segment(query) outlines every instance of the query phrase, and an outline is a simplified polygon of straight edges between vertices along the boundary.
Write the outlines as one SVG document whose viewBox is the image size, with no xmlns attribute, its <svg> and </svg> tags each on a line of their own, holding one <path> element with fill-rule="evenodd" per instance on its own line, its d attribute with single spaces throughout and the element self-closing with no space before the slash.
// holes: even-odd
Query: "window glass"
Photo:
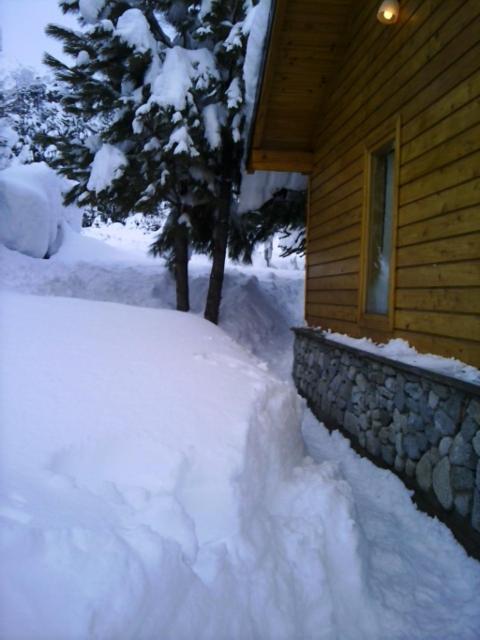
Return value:
<svg viewBox="0 0 480 640">
<path fill-rule="evenodd" d="M 389 302 L 390 262 L 391 264 L 392 246 L 393 202 L 394 190 L 394 167 L 395 153 L 393 143 L 389 143 L 379 151 L 372 154 L 371 161 L 370 209 L 368 235 L 367 276 L 366 305 L 366 312 L 371 314 L 388 315 Z"/>
</svg>

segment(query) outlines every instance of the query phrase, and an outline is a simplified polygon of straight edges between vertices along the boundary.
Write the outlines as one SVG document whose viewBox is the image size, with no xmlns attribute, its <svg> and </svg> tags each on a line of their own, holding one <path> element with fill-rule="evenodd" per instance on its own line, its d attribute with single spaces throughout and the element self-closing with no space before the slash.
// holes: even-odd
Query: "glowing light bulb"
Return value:
<svg viewBox="0 0 480 640">
<path fill-rule="evenodd" d="M 399 15 L 399 4 L 398 0 L 384 0 L 381 4 L 378 10 L 377 15 L 377 19 L 384 24 L 393 24 L 397 22 Z"/>
</svg>

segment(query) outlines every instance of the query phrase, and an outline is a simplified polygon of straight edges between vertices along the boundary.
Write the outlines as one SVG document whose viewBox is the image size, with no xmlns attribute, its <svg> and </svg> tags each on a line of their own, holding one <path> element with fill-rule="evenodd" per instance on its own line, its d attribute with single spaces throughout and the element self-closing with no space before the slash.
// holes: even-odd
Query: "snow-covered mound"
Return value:
<svg viewBox="0 0 480 640">
<path fill-rule="evenodd" d="M 1 475 L 2 499 L 1 511 L 0 638 L 88 638 L 181 640 L 331 638 L 372 640 L 378 637 L 375 609 L 364 572 L 364 542 L 357 524 L 351 489 L 333 464 L 317 466 L 301 457 L 300 402 L 291 386 L 281 382 L 216 327 L 192 315 L 108 303 L 3 293 L 0 302 Z"/>
<path fill-rule="evenodd" d="M 28 165 L 12 165 L 0 172 L 0 244 L 35 258 L 42 258 L 54 254 L 61 244 L 64 231 L 64 225 L 68 224 L 79 232 L 81 225 L 81 211 L 75 206 L 63 207 L 62 192 L 67 187 L 67 181 L 61 178 L 44 163 L 33 163 Z"/>
</svg>

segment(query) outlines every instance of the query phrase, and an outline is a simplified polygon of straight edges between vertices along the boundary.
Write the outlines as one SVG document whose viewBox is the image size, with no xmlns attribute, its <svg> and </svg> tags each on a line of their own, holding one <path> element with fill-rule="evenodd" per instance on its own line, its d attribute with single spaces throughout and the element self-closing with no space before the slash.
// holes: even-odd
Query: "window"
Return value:
<svg viewBox="0 0 480 640">
<path fill-rule="evenodd" d="M 383 149 L 372 154 L 371 169 L 369 231 L 367 259 L 366 298 L 365 313 L 387 315 L 389 303 L 389 289 L 392 247 L 393 201 L 395 151 L 393 141 Z"/>
<path fill-rule="evenodd" d="M 398 143 L 400 127 L 398 123 L 392 123 L 372 140 L 371 144 L 367 144 L 365 151 L 365 196 L 363 221 L 361 297 L 360 302 L 360 323 L 381 330 L 389 330 L 393 325 L 393 300 L 392 289 L 393 285 L 396 211 L 397 170 L 399 151 Z"/>
</svg>

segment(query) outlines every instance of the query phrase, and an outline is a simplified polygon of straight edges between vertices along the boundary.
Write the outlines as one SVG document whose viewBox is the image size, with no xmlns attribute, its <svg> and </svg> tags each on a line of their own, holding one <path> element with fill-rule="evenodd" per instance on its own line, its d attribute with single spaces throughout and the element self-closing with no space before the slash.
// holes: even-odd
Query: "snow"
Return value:
<svg viewBox="0 0 480 640">
<path fill-rule="evenodd" d="M 227 267 L 221 329 L 194 315 L 173 312 L 174 284 L 162 262 L 143 255 L 150 238 L 135 225 L 116 224 L 67 236 L 59 252 L 50 260 L 38 260 L 0 247 L 0 280 L 10 288 L 0 295 L 0 435 L 1 439 L 0 638 L 127 638 L 267 640 L 297 639 L 396 640 L 477 639 L 480 625 L 480 564 L 469 558 L 443 525 L 416 510 L 404 485 L 390 473 L 357 456 L 338 433 L 331 434 L 307 412 L 302 429 L 311 457 L 305 457 L 301 438 L 302 404 L 286 376 L 291 342 L 289 324 L 299 324 L 302 313 L 302 274 L 296 270 Z M 192 259 L 192 308 L 200 313 L 208 284 L 207 259 Z"/>
<path fill-rule="evenodd" d="M 275 192 L 283 188 L 302 191 L 307 189 L 308 179 L 305 175 L 296 173 L 286 173 L 257 171 L 254 173 L 243 175 L 238 208 L 239 212 L 241 213 L 257 209 L 268 200 L 272 197 Z"/>
<path fill-rule="evenodd" d="M 160 71 L 152 83 L 152 95 L 147 103 L 137 110 L 137 116 L 149 110 L 152 102 L 162 107 L 172 107 L 177 111 L 183 111 L 186 107 L 188 97 L 191 96 L 189 90 L 193 84 L 199 88 L 207 88 L 211 80 L 218 77 L 218 73 L 212 53 L 206 49 L 189 50 L 176 46 L 167 50 L 163 64 Z"/>
<path fill-rule="evenodd" d="M 242 95 L 239 78 L 237 77 L 232 80 L 229 86 L 226 93 L 227 97 L 227 109 L 238 109 L 242 102 Z"/>
<path fill-rule="evenodd" d="M 377 344 L 368 338 L 354 338 L 347 335 L 328 331 L 324 336 L 330 340 L 374 354 L 431 371 L 453 377 L 457 379 L 476 384 L 480 384 L 480 371 L 476 368 L 453 358 L 449 358 L 433 354 L 420 353 L 405 340 L 398 338 L 394 338 L 384 344 Z"/>
<path fill-rule="evenodd" d="M 368 549 L 368 568 L 369 580 L 373 590 L 382 599 L 382 614 L 383 638 L 401 638 L 405 640 L 478 639 L 480 624 L 480 564 L 469 558 L 460 546 L 455 543 L 449 530 L 437 520 L 417 511 L 411 503 L 409 492 L 395 475 L 374 465 L 354 452 L 345 438 L 338 432 L 329 433 L 307 410 L 303 425 L 303 432 L 310 455 L 321 465 L 332 465 L 350 487 L 357 510 L 357 524 L 364 533 Z"/>
<path fill-rule="evenodd" d="M 353 523 L 354 513 L 350 493 L 341 480 L 326 469 L 317 477 L 310 465 L 303 466 L 299 426 L 301 405 L 292 387 L 277 380 L 219 329 L 193 315 L 70 299 L 9 294 L 1 296 L 2 370 L 2 489 L 4 494 L 1 585 L 4 610 L 0 624 L 2 637 L 35 637 L 40 619 L 44 637 L 81 637 L 150 638 L 161 628 L 163 638 L 235 638 L 311 636 L 321 624 L 327 638 L 338 630 L 346 638 L 369 638 L 377 625 L 359 550 L 361 535 Z M 317 599 L 309 592 L 311 577 L 294 568 L 299 551 L 306 561 L 316 559 Z M 345 534 L 340 538 L 315 524 L 322 513 L 325 520 L 330 509 L 332 519 Z M 326 556 L 334 557 L 339 570 L 332 594 Z M 273 581 L 285 585 L 272 601 L 270 595 Z M 309 505 L 318 488 L 321 498 Z M 292 600 L 292 587 L 299 595 Z"/>
<path fill-rule="evenodd" d="M 199 152 L 195 147 L 192 139 L 189 134 L 186 126 L 182 126 L 175 129 L 170 136 L 168 143 L 165 146 L 165 150 L 173 150 L 174 155 L 185 154 L 191 157 L 199 156 Z"/>
<path fill-rule="evenodd" d="M 78 54 L 76 58 L 75 65 L 78 66 L 84 66 L 89 64 L 91 60 L 88 52 L 84 50 L 83 50 L 78 53 Z"/>
<path fill-rule="evenodd" d="M 35 258 L 42 258 L 56 252 L 61 243 L 65 223 L 75 228 L 80 229 L 81 213 L 76 206 L 64 207 L 62 193 L 69 181 L 62 179 L 44 163 L 33 163 L 28 165 L 13 165 L 0 172 L 0 244 Z"/>
<path fill-rule="evenodd" d="M 129 9 L 120 16 L 117 22 L 115 33 L 118 37 L 140 53 L 156 50 L 156 43 L 143 12 L 139 9 Z"/>
<path fill-rule="evenodd" d="M 95 24 L 97 21 L 100 13 L 105 5 L 105 0 L 79 0 L 79 5 L 80 13 L 84 20 L 88 23 Z"/>
<path fill-rule="evenodd" d="M 265 39 L 267 31 L 270 12 L 270 0 L 261 0 L 258 4 L 250 9 L 247 15 L 243 28 L 244 32 L 249 34 L 243 71 L 245 86 L 245 98 L 247 105 L 247 119 L 250 120 L 254 106 L 263 54 L 265 45 Z"/>
<path fill-rule="evenodd" d="M 99 193 L 111 187 L 113 181 L 121 177 L 125 167 L 129 163 L 123 152 L 117 147 L 112 144 L 104 143 L 95 154 L 91 167 L 90 176 L 87 185 L 87 190 Z"/>
<path fill-rule="evenodd" d="M 202 113 L 204 124 L 206 138 L 211 149 L 215 149 L 219 147 L 221 143 L 220 128 L 218 113 L 220 105 L 216 103 L 208 104 L 203 110 Z"/>
</svg>

